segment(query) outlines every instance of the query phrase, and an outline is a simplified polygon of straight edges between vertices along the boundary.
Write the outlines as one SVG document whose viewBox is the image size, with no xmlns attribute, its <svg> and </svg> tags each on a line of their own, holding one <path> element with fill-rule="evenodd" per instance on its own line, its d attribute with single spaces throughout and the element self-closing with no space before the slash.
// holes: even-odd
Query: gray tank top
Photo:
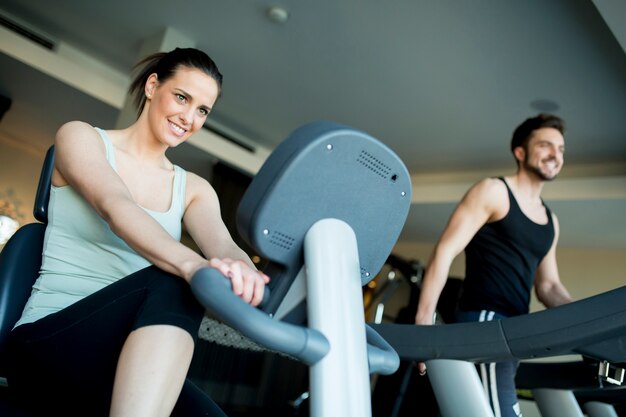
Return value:
<svg viewBox="0 0 626 417">
<path fill-rule="evenodd" d="M 149 261 L 138 254 L 110 230 L 109 226 L 85 200 L 69 186 L 57 187 L 51 186 L 48 214 L 49 219 L 45 234 L 41 269 L 21 318 L 16 325 L 33 322 L 70 305 L 120 279 L 150 265 Z M 182 218 L 184 211 L 186 172 L 178 166 L 174 166 L 173 192 L 170 207 L 166 213 L 143 209 L 150 215 L 176 240 L 180 240 L 182 231 Z M 116 170 L 115 156 L 113 146 L 106 131 L 96 128 L 106 146 L 106 157 L 111 166 Z"/>
</svg>

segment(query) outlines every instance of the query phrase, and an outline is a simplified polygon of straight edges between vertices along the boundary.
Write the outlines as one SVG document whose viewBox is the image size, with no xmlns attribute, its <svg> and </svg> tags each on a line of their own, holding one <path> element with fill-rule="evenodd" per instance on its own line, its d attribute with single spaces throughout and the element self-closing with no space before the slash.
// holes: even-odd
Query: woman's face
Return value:
<svg viewBox="0 0 626 417">
<path fill-rule="evenodd" d="M 216 81 L 204 72 L 198 69 L 185 67 L 180 67 L 173 76 L 163 82 L 159 82 L 157 75 L 153 74 L 149 77 L 146 86 L 146 97 L 149 104 L 148 117 L 151 128 L 158 139 L 169 147 L 174 147 L 188 139 L 192 134 L 202 127 L 219 94 L 219 87 Z"/>
</svg>

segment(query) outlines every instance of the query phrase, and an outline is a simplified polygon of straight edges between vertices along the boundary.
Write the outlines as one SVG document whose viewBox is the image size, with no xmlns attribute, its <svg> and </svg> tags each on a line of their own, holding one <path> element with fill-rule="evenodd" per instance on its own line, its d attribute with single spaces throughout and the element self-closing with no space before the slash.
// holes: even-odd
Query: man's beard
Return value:
<svg viewBox="0 0 626 417">
<path fill-rule="evenodd" d="M 557 178 L 558 173 L 551 176 L 548 175 L 539 168 L 541 167 L 532 165 L 528 162 L 528 158 L 525 158 L 524 163 L 524 168 L 530 173 L 535 175 L 535 176 L 543 181 L 552 181 Z"/>
</svg>

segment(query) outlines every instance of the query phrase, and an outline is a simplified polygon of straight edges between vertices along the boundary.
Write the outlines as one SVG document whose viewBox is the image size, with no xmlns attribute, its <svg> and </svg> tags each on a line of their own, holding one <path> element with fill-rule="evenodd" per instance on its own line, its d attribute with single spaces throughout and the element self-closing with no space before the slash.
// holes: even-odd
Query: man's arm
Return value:
<svg viewBox="0 0 626 417">
<path fill-rule="evenodd" d="M 556 250 L 559 234 L 559 225 L 557 217 L 553 214 L 553 221 L 555 232 L 555 237 L 552 245 L 549 251 L 539 265 L 535 277 L 535 290 L 538 300 L 548 308 L 557 306 L 571 302 L 572 299 L 569 293 L 560 280 L 556 258 Z"/>
<path fill-rule="evenodd" d="M 433 317 L 439 297 L 448 277 L 450 266 L 453 260 L 467 245 L 480 228 L 487 222 L 499 219 L 506 214 L 508 207 L 505 203 L 507 199 L 507 194 L 505 186 L 499 179 L 484 179 L 473 186 L 465 195 L 451 216 L 445 229 L 436 245 L 427 267 L 422 285 L 418 308 L 415 320 L 416 324 L 433 324 Z"/>
<path fill-rule="evenodd" d="M 495 220 L 505 215 L 508 208 L 504 202 L 507 197 L 507 192 L 505 186 L 500 180 L 490 179 L 484 179 L 473 186 L 465 195 L 451 216 L 445 229 L 435 247 L 430 259 L 423 279 L 417 313 L 415 319 L 415 324 L 428 325 L 434 324 L 434 315 L 439 297 L 448 277 L 450 266 L 453 260 L 467 245 L 482 226 L 489 221 Z M 425 374 L 426 368 L 425 363 L 417 363 L 420 374 Z"/>
</svg>

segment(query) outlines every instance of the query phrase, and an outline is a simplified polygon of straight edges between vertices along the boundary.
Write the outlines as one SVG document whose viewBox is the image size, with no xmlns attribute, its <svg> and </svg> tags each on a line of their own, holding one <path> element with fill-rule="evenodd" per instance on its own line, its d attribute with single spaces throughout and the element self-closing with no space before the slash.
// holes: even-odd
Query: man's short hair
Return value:
<svg viewBox="0 0 626 417">
<path fill-rule="evenodd" d="M 520 146 L 525 148 L 534 131 L 539 129 L 548 127 L 557 129 L 562 134 L 564 134 L 565 128 L 565 124 L 563 120 L 557 116 L 545 113 L 542 113 L 538 115 L 527 119 L 514 130 L 511 142 L 511 151 Z"/>
</svg>

